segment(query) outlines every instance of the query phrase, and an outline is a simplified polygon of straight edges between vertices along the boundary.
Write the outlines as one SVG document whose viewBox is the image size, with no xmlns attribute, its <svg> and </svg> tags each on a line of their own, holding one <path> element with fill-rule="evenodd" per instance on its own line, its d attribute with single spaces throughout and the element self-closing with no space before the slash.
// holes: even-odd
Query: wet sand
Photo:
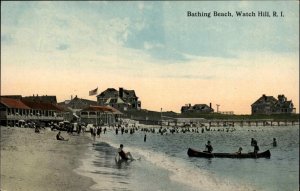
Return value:
<svg viewBox="0 0 300 191">
<path fill-rule="evenodd" d="M 82 191 L 89 191 L 94 182 L 90 178 L 79 175 L 73 171 L 81 164 L 80 159 L 85 157 L 85 151 L 91 141 L 87 136 L 69 136 L 66 132 L 62 132 L 62 136 L 69 139 L 69 141 L 60 141 L 56 140 L 57 131 L 51 131 L 48 129 L 41 130 L 41 133 L 34 133 L 34 129 L 1 127 L 1 174 L 0 191 L 7 191 L 55 191 L 63 190 Z"/>
</svg>

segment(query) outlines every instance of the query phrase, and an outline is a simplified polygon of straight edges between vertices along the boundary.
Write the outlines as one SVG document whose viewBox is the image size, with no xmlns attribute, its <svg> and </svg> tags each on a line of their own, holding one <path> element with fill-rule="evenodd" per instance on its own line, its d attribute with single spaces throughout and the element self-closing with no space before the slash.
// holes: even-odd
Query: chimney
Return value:
<svg viewBox="0 0 300 191">
<path fill-rule="evenodd" d="M 264 101 L 268 100 L 267 99 L 267 97 L 264 93 L 263 95 Z"/>
<path fill-rule="evenodd" d="M 71 94 L 71 99 L 72 101 L 73 97 Z"/>
<path fill-rule="evenodd" d="M 212 108 L 212 103 L 211 104 L 210 102 L 209 107 Z"/>
<path fill-rule="evenodd" d="M 123 98 L 123 92 L 124 94 L 123 90 L 124 92 L 123 88 L 119 88 L 119 97 L 122 98 Z"/>
</svg>

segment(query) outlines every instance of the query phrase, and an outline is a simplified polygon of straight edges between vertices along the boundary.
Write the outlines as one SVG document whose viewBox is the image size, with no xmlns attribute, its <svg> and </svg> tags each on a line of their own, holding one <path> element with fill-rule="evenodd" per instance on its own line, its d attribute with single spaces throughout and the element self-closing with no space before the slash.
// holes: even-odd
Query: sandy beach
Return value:
<svg viewBox="0 0 300 191">
<path fill-rule="evenodd" d="M 69 141 L 58 141 L 55 137 L 58 131 L 52 131 L 48 129 L 44 129 L 39 133 L 35 133 L 34 129 L 1 127 L 1 182 L 0 187 L 2 191 L 52 191 L 57 190 L 88 191 L 90 186 L 93 185 L 92 179 L 78 175 L 73 171 L 81 164 L 80 159 L 84 158 L 84 153 L 88 146 L 90 139 L 86 136 L 69 136 L 66 132 L 62 132 L 62 136 L 69 139 Z"/>
</svg>

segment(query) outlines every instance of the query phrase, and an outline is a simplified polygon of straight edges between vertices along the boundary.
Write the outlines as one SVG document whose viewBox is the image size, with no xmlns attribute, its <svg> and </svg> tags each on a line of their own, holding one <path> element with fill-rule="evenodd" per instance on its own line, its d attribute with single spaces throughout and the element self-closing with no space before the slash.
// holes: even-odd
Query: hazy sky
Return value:
<svg viewBox="0 0 300 191">
<path fill-rule="evenodd" d="M 75 95 L 81 98 L 96 100 L 96 96 L 88 96 L 88 91 L 98 87 L 100 92 L 110 88 L 134 89 L 142 104 L 142 108 L 159 111 L 161 107 L 165 111 L 173 110 L 179 113 L 181 106 L 186 104 L 211 103 L 216 111 L 216 104 L 220 104 L 220 111 L 233 111 L 237 114 L 251 114 L 251 104 L 264 94 L 276 97 L 279 93 L 292 100 L 299 113 L 299 1 L 233 2 L 115 2 L 76 2 L 3 2 L 1 4 L 1 95 L 16 94 L 26 96 L 34 94 L 43 95 L 56 95 L 59 101 L 63 101 Z M 231 12 L 234 17 L 187 17 L 187 11 L 212 12 Z M 235 16 L 235 11 L 254 12 L 257 16 L 240 18 Z M 257 11 L 269 11 L 271 17 L 258 17 Z M 282 13 L 285 17 L 272 17 L 273 10 Z"/>
</svg>

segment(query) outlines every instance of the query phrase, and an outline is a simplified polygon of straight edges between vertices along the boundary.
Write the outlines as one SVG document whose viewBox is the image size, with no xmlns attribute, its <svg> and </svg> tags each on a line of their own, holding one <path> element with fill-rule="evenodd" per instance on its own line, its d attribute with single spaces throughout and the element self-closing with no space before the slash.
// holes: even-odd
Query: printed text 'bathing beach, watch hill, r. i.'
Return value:
<svg viewBox="0 0 300 191">
<path fill-rule="evenodd" d="M 234 13 L 230 11 L 225 12 L 213 11 L 209 12 L 197 11 L 187 11 L 187 17 L 205 17 L 209 18 L 214 17 L 260 17 L 265 18 L 270 17 L 277 18 L 284 17 L 283 11 L 256 11 L 258 12 L 251 11 L 235 11 Z"/>
</svg>

